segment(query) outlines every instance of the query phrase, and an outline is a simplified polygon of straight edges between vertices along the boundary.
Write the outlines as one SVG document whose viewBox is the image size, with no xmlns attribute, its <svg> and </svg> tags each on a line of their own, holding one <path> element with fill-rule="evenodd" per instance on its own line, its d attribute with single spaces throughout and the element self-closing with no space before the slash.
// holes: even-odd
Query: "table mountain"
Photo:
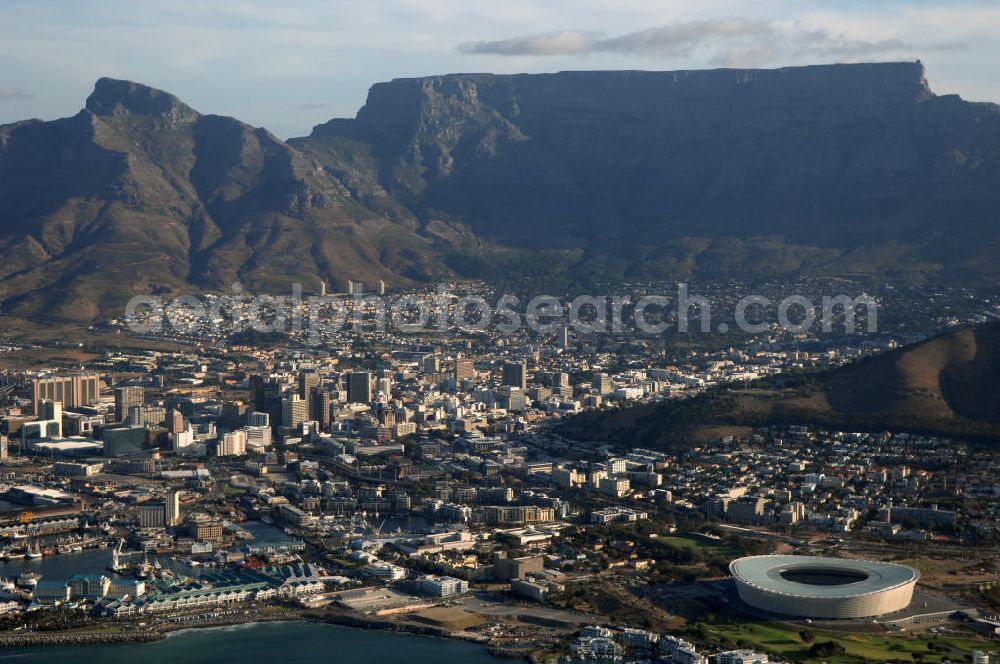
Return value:
<svg viewBox="0 0 1000 664">
<path fill-rule="evenodd" d="M 371 202 L 391 197 L 424 220 L 445 219 L 465 223 L 480 237 L 500 244 L 536 248 L 575 248 L 624 256 L 633 268 L 642 263 L 672 271 L 736 269 L 737 273 L 765 271 L 770 261 L 780 270 L 826 265 L 838 271 L 863 271 L 975 263 L 989 267 L 981 241 L 995 241 L 1000 197 L 1000 108 L 931 93 L 919 62 L 796 67 L 770 70 L 564 72 L 539 75 L 462 74 L 398 80 L 373 86 L 366 103 L 354 120 L 333 120 L 291 144 L 325 162 L 360 201 Z"/>
<path fill-rule="evenodd" d="M 1000 168 L 1000 107 L 932 93 L 919 63 L 882 63 L 757 70 L 570 72 L 535 75 L 456 74 L 378 83 L 355 119 L 336 119 L 315 128 L 310 136 L 286 141 L 234 119 L 197 113 L 170 94 L 131 82 L 101 79 L 77 116 L 48 122 L 33 120 L 0 127 L 0 297 L 4 310 L 88 319 L 117 312 L 130 294 L 162 289 L 226 288 L 238 280 L 251 288 L 282 292 L 294 281 L 314 284 L 321 278 L 341 287 L 351 278 L 407 285 L 450 274 L 504 278 L 524 274 L 571 287 L 587 277 L 618 278 L 756 277 L 801 272 L 885 274 L 922 277 L 940 272 L 973 278 L 996 277 Z"/>
</svg>

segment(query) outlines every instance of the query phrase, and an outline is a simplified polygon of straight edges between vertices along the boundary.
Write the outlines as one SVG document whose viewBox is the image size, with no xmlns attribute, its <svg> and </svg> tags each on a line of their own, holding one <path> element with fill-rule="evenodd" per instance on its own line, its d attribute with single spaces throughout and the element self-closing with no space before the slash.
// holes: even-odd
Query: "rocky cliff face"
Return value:
<svg viewBox="0 0 1000 664">
<path fill-rule="evenodd" d="M 579 72 L 533 75 L 460 74 L 375 84 L 356 119 L 331 121 L 288 143 L 231 118 L 200 114 L 170 94 L 127 81 L 101 79 L 77 116 L 49 122 L 30 121 L 0 126 L 0 306 L 7 311 L 40 312 L 86 319 L 119 312 L 130 295 L 163 289 L 228 288 L 236 280 L 253 289 L 286 290 L 291 282 L 344 284 L 351 278 L 407 285 L 452 272 L 500 277 L 532 269 L 547 280 L 558 267 L 569 285 L 582 275 L 599 274 L 606 278 L 720 276 L 752 277 L 810 270 L 859 273 L 948 270 L 972 276 L 996 275 L 1000 197 L 1000 107 L 931 93 L 919 63 L 887 63 L 758 70 Z"/>
<path fill-rule="evenodd" d="M 298 147 L 359 143 L 372 158 L 362 169 L 331 157 L 333 171 L 348 173 L 345 182 L 358 196 L 370 196 L 379 186 L 425 218 L 460 219 L 491 240 L 538 247 L 609 242 L 624 235 L 657 242 L 681 236 L 777 236 L 806 244 L 847 248 L 870 242 L 933 240 L 945 230 L 972 234 L 993 222 L 1000 198 L 1000 113 L 995 105 L 966 103 L 953 96 L 937 97 L 930 91 L 920 63 L 885 63 L 758 70 L 574 72 L 540 75 L 451 75 L 375 84 L 356 119 L 317 126 L 311 137 L 292 142 Z"/>
<path fill-rule="evenodd" d="M 89 319 L 101 313 L 120 313 L 122 304 L 134 294 L 166 289 L 225 288 L 238 281 L 251 288 L 283 290 L 296 280 L 313 289 L 321 277 L 336 286 L 354 278 L 410 280 L 402 272 L 420 273 L 418 250 L 411 258 L 394 251 L 394 244 L 420 244 L 409 228 L 387 223 L 353 201 L 346 187 L 322 167 L 262 129 L 256 129 L 231 118 L 200 114 L 169 94 L 131 82 L 100 79 L 82 111 L 73 117 L 51 122 L 30 121 L 0 128 L 0 247 L 0 296 L 7 310 Z"/>
</svg>

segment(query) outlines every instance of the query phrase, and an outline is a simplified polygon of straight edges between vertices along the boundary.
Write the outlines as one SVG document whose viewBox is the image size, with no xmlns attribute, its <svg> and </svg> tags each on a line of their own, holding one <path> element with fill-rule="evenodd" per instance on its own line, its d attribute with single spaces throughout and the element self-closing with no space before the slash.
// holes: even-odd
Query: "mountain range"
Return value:
<svg viewBox="0 0 1000 664">
<path fill-rule="evenodd" d="M 596 276 L 607 279 L 771 276 L 796 273 L 867 274 L 923 280 L 936 274 L 982 280 L 997 276 L 1000 197 L 1000 106 L 932 93 L 919 62 L 811 66 L 766 70 L 564 72 L 533 75 L 454 74 L 376 83 L 355 119 L 335 119 L 287 142 L 232 118 L 200 114 L 168 93 L 127 81 L 100 78 L 79 114 L 53 121 L 30 120 L 0 127 L 0 307 L 5 311 L 92 320 L 117 313 L 132 294 L 228 288 L 235 282 L 254 290 L 286 293 L 293 282 L 344 289 L 349 279 L 409 286 L 443 277 L 564 277 L 566 285 Z"/>
</svg>

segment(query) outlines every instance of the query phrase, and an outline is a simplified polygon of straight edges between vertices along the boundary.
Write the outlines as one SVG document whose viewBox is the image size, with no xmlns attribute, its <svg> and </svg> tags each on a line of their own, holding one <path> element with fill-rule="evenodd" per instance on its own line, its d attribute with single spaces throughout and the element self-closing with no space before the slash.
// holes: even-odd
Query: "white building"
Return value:
<svg viewBox="0 0 1000 664">
<path fill-rule="evenodd" d="M 417 579 L 417 589 L 419 593 L 440 597 L 447 597 L 468 592 L 469 587 L 467 581 L 447 576 L 425 575 Z"/>
</svg>

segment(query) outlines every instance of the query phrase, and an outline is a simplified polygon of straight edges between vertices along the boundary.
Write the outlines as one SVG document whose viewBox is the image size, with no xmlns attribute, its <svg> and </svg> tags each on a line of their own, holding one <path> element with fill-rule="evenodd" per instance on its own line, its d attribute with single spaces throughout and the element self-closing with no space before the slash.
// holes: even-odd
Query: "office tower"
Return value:
<svg viewBox="0 0 1000 664">
<path fill-rule="evenodd" d="M 167 411 L 162 407 L 149 405 L 142 405 L 140 406 L 134 406 L 129 408 L 125 423 L 131 426 L 158 427 L 162 425 L 166 420 Z"/>
<path fill-rule="evenodd" d="M 100 397 L 99 378 L 97 374 L 76 374 L 72 375 L 32 380 L 33 399 L 32 399 L 34 412 L 38 415 L 40 403 L 43 399 L 60 402 L 64 408 L 71 409 L 97 403 Z"/>
<path fill-rule="evenodd" d="M 321 429 L 328 432 L 331 422 L 331 400 L 329 391 L 325 388 L 321 386 L 313 387 L 311 398 L 311 405 L 312 409 L 311 418 L 319 423 Z"/>
<path fill-rule="evenodd" d="M 166 493 L 165 502 L 165 520 L 167 525 L 173 526 L 180 523 L 180 508 L 179 491 L 172 489 Z"/>
<path fill-rule="evenodd" d="M 364 371 L 356 371 L 348 374 L 348 401 L 354 403 L 371 403 L 373 394 L 373 381 L 370 372 Z"/>
<path fill-rule="evenodd" d="M 282 412 L 283 408 L 282 399 L 282 385 L 277 379 L 268 376 L 255 375 L 251 376 L 251 385 L 254 396 L 254 403 L 255 411 L 265 413 L 269 416 L 269 421 L 273 430 L 282 425 Z"/>
<path fill-rule="evenodd" d="M 44 399 L 40 403 L 40 412 L 38 412 L 39 419 L 57 421 L 61 423 L 62 419 L 62 406 L 61 402 Z"/>
<path fill-rule="evenodd" d="M 559 347 L 565 349 L 569 347 L 569 327 L 564 325 L 559 327 L 557 337 Z"/>
<path fill-rule="evenodd" d="M 301 398 L 305 400 L 310 398 L 311 390 L 320 384 L 320 376 L 318 372 L 312 371 L 304 371 L 298 374 L 298 391 Z"/>
<path fill-rule="evenodd" d="M 271 445 L 272 441 L 271 430 L 270 426 L 249 426 L 244 429 L 247 437 L 247 448 L 256 452 L 262 452 Z"/>
<path fill-rule="evenodd" d="M 527 387 L 527 375 L 526 364 L 523 362 L 505 363 L 503 367 L 502 385 L 516 387 L 523 390 Z"/>
<path fill-rule="evenodd" d="M 216 453 L 218 457 L 233 456 L 239 456 L 246 453 L 247 441 L 247 434 L 245 430 L 239 430 L 225 433 L 217 443 L 216 449 Z M 292 395 L 292 397 L 297 399 L 297 395 Z"/>
<path fill-rule="evenodd" d="M 247 416 L 247 425 L 255 427 L 266 427 L 270 425 L 270 419 L 268 414 L 263 412 L 254 411 Z"/>
<path fill-rule="evenodd" d="M 386 285 L 383 280 L 379 279 L 376 285 L 376 293 L 380 296 L 384 296 L 386 292 Z"/>
<path fill-rule="evenodd" d="M 140 386 L 125 386 L 116 388 L 114 392 L 115 404 L 114 418 L 116 422 L 124 422 L 129 412 L 130 408 L 143 405 L 144 401 L 144 389 Z"/>
<path fill-rule="evenodd" d="M 612 390 L 612 385 L 610 377 L 605 373 L 598 372 L 593 375 L 592 386 L 599 394 L 604 395 L 610 393 Z"/>
<path fill-rule="evenodd" d="M 569 377 L 567 373 L 563 372 L 551 372 L 549 375 L 549 383 L 551 387 L 556 388 L 569 386 Z"/>
<path fill-rule="evenodd" d="M 283 398 L 282 403 L 282 425 L 286 427 L 296 427 L 309 419 L 309 415 L 308 402 L 300 397 L 297 393 L 290 393 Z"/>
<path fill-rule="evenodd" d="M 475 379 L 476 375 L 474 361 L 469 358 L 459 358 L 455 360 L 454 376 L 456 383 L 461 383 L 462 380 L 469 379 Z"/>
<path fill-rule="evenodd" d="M 247 405 L 239 400 L 234 402 L 227 402 L 223 404 L 221 417 L 223 425 L 231 430 L 238 428 L 245 423 L 247 410 Z"/>
<path fill-rule="evenodd" d="M 170 411 L 167 420 L 167 428 L 170 433 L 177 433 L 184 430 L 184 417 L 182 413 L 176 409 Z"/>
<path fill-rule="evenodd" d="M 113 457 L 138 453 L 142 451 L 144 447 L 147 433 L 145 428 L 140 426 L 109 428 L 103 430 L 104 456 Z"/>
<path fill-rule="evenodd" d="M 436 355 L 425 356 L 422 362 L 421 371 L 426 374 L 435 374 L 440 372 L 440 357 Z"/>
<path fill-rule="evenodd" d="M 382 394 L 388 399 L 391 397 L 392 389 L 392 380 L 388 377 L 380 377 L 376 383 L 376 392 Z"/>
</svg>

